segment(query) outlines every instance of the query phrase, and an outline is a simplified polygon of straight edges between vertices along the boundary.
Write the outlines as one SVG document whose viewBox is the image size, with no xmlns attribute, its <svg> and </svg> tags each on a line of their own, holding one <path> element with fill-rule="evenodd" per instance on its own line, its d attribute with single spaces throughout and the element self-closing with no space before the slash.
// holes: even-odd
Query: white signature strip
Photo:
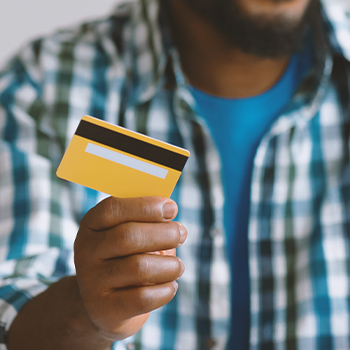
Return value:
<svg viewBox="0 0 350 350">
<path fill-rule="evenodd" d="M 88 142 L 87 148 L 86 146 L 85 152 L 89 153 L 94 155 L 114 162 L 140 171 L 157 177 L 163 179 L 167 176 L 168 170 L 131 157 L 105 148 Z"/>
</svg>

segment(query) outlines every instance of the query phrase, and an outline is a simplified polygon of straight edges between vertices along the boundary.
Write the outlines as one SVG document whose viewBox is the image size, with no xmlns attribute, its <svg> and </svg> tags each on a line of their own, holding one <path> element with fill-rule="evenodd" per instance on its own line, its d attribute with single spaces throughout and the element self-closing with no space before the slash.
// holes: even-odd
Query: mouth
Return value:
<svg viewBox="0 0 350 350">
<path fill-rule="evenodd" d="M 243 0 L 238 0 L 241 7 L 245 9 L 249 14 L 260 16 L 266 16 L 266 18 L 278 16 L 283 16 L 286 18 L 296 18 L 302 16 L 309 4 L 311 0 L 251 0 L 247 1 Z"/>
</svg>

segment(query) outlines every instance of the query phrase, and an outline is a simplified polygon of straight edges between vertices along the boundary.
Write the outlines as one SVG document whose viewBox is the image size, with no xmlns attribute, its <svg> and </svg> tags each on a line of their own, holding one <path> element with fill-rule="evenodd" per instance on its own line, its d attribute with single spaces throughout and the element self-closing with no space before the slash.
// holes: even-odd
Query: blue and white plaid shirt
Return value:
<svg viewBox="0 0 350 350">
<path fill-rule="evenodd" d="M 178 219 L 188 228 L 188 240 L 177 252 L 187 269 L 180 281 L 177 294 L 173 301 L 153 313 L 144 327 L 136 336 L 114 345 L 119 349 L 166 350 L 225 349 L 230 325 L 230 287 L 229 267 L 225 253 L 225 235 L 223 225 L 223 194 L 218 153 L 205 123 L 195 112 L 194 101 L 184 82 L 176 52 L 167 39 L 159 20 L 159 5 L 157 0 L 138 0 L 121 5 L 112 16 L 39 39 L 22 49 L 0 73 L 0 343 L 4 343 L 6 334 L 16 314 L 29 299 L 45 290 L 49 284 L 66 275 L 75 273 L 72 254 L 73 242 L 81 219 L 87 210 L 103 198 L 103 194 L 58 179 L 54 173 L 82 115 L 89 114 L 189 149 L 191 156 L 172 197 L 179 205 Z M 251 210 L 248 236 L 251 296 L 251 313 L 250 346 L 254 349 L 350 350 L 350 14 L 334 0 L 322 0 L 322 19 L 314 24 L 312 40 L 315 57 L 313 68 L 284 111 L 261 141 L 255 157 L 251 189 Z"/>
</svg>

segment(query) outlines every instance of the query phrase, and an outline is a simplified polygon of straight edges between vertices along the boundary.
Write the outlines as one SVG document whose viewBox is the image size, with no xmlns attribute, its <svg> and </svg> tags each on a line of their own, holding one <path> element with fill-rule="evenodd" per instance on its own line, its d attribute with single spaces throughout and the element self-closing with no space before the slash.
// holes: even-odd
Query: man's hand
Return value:
<svg viewBox="0 0 350 350">
<path fill-rule="evenodd" d="M 170 222 L 177 215 L 177 206 L 172 200 L 156 197 L 127 199 L 108 198 L 89 211 L 83 219 L 74 246 L 75 260 L 77 276 L 63 278 L 26 304 L 20 311 L 9 330 L 7 346 L 9 350 L 26 349 L 104 350 L 109 349 L 112 341 L 123 339 L 137 332 L 147 320 L 149 312 L 169 302 L 176 293 L 177 287 L 175 280 L 181 276 L 184 270 L 183 264 L 175 255 L 175 248 L 182 244 L 187 236 L 187 231 L 180 223 Z"/>
<path fill-rule="evenodd" d="M 151 197 L 132 199 L 118 199 L 110 197 L 89 211 L 82 221 L 74 246 L 76 272 L 81 296 L 87 313 L 93 324 L 104 337 L 111 340 L 123 339 L 137 332 L 147 320 L 149 312 L 164 305 L 170 301 L 176 293 L 177 287 L 176 281 L 182 274 L 185 268 L 179 258 L 175 257 L 175 249 L 185 241 L 187 234 L 186 229 L 180 223 L 170 222 L 177 214 L 177 206 L 173 201 L 163 198 Z"/>
</svg>

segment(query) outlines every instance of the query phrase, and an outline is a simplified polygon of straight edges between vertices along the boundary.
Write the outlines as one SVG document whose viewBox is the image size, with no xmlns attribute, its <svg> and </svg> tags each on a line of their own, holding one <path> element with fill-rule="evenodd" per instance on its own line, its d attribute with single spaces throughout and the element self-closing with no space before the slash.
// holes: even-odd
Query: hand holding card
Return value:
<svg viewBox="0 0 350 350">
<path fill-rule="evenodd" d="M 74 260 L 76 268 L 76 277 L 72 277 L 82 302 L 73 302 L 83 307 L 79 314 L 89 318 L 88 326 L 95 325 L 99 330 L 98 335 L 109 340 L 117 341 L 136 333 L 146 321 L 150 312 L 168 303 L 174 296 L 177 290 L 177 281 L 184 272 L 184 266 L 180 259 L 175 256 L 175 249 L 184 243 L 187 236 L 187 229 L 178 222 L 173 221 L 177 214 L 176 202 L 163 197 L 170 197 L 189 155 L 188 151 L 85 115 L 81 121 L 69 145 L 57 171 L 59 177 L 111 195 L 89 210 L 80 223 L 74 246 Z M 74 290 L 67 295 L 75 295 Z"/>
</svg>

